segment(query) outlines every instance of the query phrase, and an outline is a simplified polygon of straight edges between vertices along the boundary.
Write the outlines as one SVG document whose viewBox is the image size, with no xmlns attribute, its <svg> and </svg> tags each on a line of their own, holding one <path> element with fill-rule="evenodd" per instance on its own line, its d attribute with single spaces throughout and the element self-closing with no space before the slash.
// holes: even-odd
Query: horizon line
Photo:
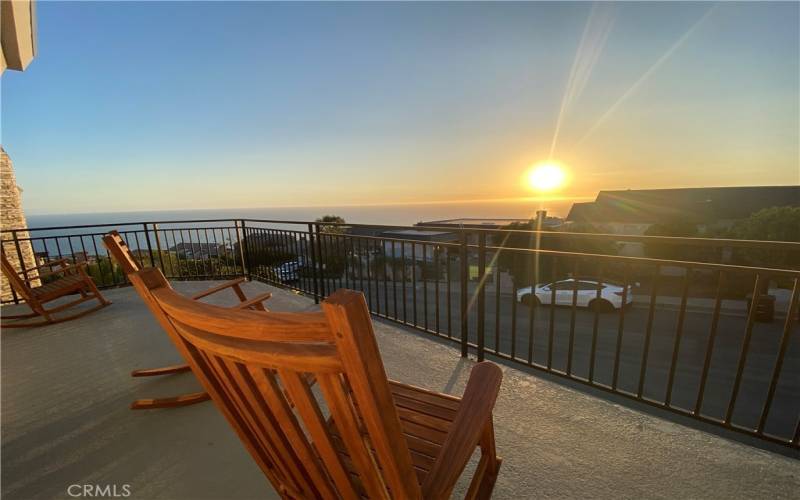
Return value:
<svg viewBox="0 0 800 500">
<path fill-rule="evenodd" d="M 439 205 L 465 203 L 507 203 L 522 202 L 572 201 L 594 199 L 596 196 L 563 196 L 559 197 L 526 197 L 471 199 L 451 200 L 418 201 L 373 203 L 360 203 L 329 205 L 316 204 L 312 205 L 283 205 L 239 207 L 181 208 L 134 209 L 126 210 L 113 210 L 101 212 L 105 214 L 119 214 L 149 212 L 176 211 L 226 210 L 247 210 L 301 208 L 330 208 L 375 207 L 421 205 Z M 32 211 L 26 214 L 30 216 L 56 216 L 79 215 L 91 215 L 99 212 L 94 211 L 49 213 Z"/>
</svg>

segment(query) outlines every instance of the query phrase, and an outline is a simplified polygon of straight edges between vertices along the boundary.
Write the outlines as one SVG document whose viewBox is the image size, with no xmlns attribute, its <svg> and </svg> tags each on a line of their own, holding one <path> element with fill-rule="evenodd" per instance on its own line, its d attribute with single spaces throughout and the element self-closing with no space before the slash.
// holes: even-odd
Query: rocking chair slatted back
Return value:
<svg viewBox="0 0 800 500">
<path fill-rule="evenodd" d="M 271 313 L 228 309 L 196 302 L 176 294 L 158 269 L 145 269 L 130 276 L 195 373 L 277 491 L 285 498 L 421 498 L 422 494 L 376 343 L 368 310 L 362 294 L 351 291 L 338 291 L 325 300 L 322 313 Z M 319 395 L 311 391 L 308 375 L 314 375 L 319 385 Z M 338 451 L 346 447 L 346 458 Z"/>
<path fill-rule="evenodd" d="M 5 275 L 10 285 L 18 295 L 28 303 L 33 305 L 38 306 L 38 302 L 36 301 L 30 286 L 20 275 L 8 259 L 4 246 L 0 243 L 0 260 L 3 274 Z"/>
<path fill-rule="evenodd" d="M 137 261 L 125 241 L 116 230 L 112 230 L 102 238 L 108 251 L 121 268 L 126 276 L 140 270 L 142 266 Z"/>
</svg>

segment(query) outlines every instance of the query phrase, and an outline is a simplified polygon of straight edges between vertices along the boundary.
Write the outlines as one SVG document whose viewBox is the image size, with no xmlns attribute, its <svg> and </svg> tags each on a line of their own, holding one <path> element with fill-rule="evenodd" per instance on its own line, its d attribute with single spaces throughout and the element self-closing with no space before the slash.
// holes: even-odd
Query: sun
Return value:
<svg viewBox="0 0 800 500">
<path fill-rule="evenodd" d="M 554 162 L 548 161 L 535 165 L 527 171 L 525 177 L 528 187 L 536 191 L 544 192 L 548 192 L 556 190 L 565 184 L 567 177 L 564 167 Z"/>
</svg>

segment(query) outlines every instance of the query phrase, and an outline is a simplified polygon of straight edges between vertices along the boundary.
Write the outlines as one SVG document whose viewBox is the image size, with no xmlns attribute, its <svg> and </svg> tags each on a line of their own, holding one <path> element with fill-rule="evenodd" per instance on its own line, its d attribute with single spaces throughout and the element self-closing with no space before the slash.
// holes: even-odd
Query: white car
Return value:
<svg viewBox="0 0 800 500">
<path fill-rule="evenodd" d="M 555 305 L 572 306 L 574 295 L 576 299 L 576 306 L 589 308 L 601 312 L 608 312 L 619 309 L 623 304 L 624 286 L 591 279 L 576 279 L 570 278 L 550 283 L 536 286 L 532 296 L 532 286 L 521 288 L 517 291 L 517 300 L 524 304 L 536 306 L 541 305 L 551 305 L 555 295 Z M 626 306 L 633 302 L 632 286 L 630 284 L 624 301 Z M 600 291 L 599 299 L 597 293 L 599 287 Z"/>
</svg>

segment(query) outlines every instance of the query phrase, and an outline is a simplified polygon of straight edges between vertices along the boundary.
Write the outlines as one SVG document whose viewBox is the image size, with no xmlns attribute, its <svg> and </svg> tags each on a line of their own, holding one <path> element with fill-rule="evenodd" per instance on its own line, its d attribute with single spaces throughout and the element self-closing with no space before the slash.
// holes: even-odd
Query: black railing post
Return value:
<svg viewBox="0 0 800 500">
<path fill-rule="evenodd" d="M 148 251 L 150 259 L 150 267 L 155 267 L 155 262 L 151 244 L 150 239 L 147 223 L 142 223 Z"/>
<path fill-rule="evenodd" d="M 318 289 L 320 293 L 319 298 L 321 299 L 327 295 L 327 286 L 325 274 L 325 269 L 323 253 L 323 244 L 322 229 L 320 224 L 315 224 L 315 237 L 316 251 L 318 270 Z"/>
<path fill-rule="evenodd" d="M 23 277 L 27 278 L 27 273 L 25 273 L 25 265 L 20 246 L 16 230 L 12 230 L 12 236 L 15 248 L 19 261 L 20 265 L 20 269 Z M 13 299 L 15 304 L 19 304 L 19 298 L 15 290 L 11 287 L 9 282 L 8 286 L 11 290 Z M 33 246 L 31 242 L 31 249 L 33 252 Z M 35 260 L 35 253 L 34 258 Z"/>
<path fill-rule="evenodd" d="M 482 230 L 479 235 L 479 245 L 478 266 L 479 280 L 478 287 L 477 336 L 477 357 L 479 362 L 484 361 L 485 339 L 485 292 L 486 270 L 486 233 Z"/>
<path fill-rule="evenodd" d="M 166 274 L 166 270 L 164 266 L 161 244 L 159 235 L 158 231 L 159 231 L 157 223 L 153 223 L 153 229 L 156 245 L 156 249 L 160 266 L 163 272 Z"/>
<path fill-rule="evenodd" d="M 723 425 L 730 427 L 740 388 L 744 370 L 749 352 L 755 318 L 757 314 L 757 307 L 759 296 L 760 287 L 764 281 L 768 283 L 769 277 L 764 280 L 760 273 L 756 273 L 752 296 L 747 316 L 744 338 L 743 338 L 737 366 L 737 370 L 727 410 L 723 421 Z"/>
<path fill-rule="evenodd" d="M 308 223 L 308 233 L 309 237 L 308 241 L 308 245 L 310 245 L 311 265 L 313 286 L 313 291 L 315 304 L 319 304 L 320 300 L 320 290 L 318 278 L 317 265 L 318 261 L 316 253 L 315 237 L 314 232 L 314 223 Z"/>
<path fill-rule="evenodd" d="M 789 340 L 792 324 L 796 320 L 794 315 L 798 302 L 798 295 L 800 295 L 800 279 L 795 278 L 793 283 L 792 292 L 787 307 L 786 316 L 783 330 L 779 344 L 779 348 L 776 362 L 773 369 L 771 380 L 766 399 L 764 404 L 756 431 L 758 433 L 763 433 L 771 407 L 781 373 L 783 364 L 789 344 Z"/>
<path fill-rule="evenodd" d="M 242 274 L 250 281 L 249 264 L 249 248 L 246 248 L 247 242 L 247 236 L 245 233 L 245 221 L 234 220 L 237 239 L 237 243 L 239 247 L 240 259 L 242 267 Z"/>
<path fill-rule="evenodd" d="M 460 237 L 460 296 L 461 338 L 461 357 L 467 357 L 468 353 L 468 266 L 467 259 L 468 261 L 467 233 L 461 230 Z"/>
</svg>

